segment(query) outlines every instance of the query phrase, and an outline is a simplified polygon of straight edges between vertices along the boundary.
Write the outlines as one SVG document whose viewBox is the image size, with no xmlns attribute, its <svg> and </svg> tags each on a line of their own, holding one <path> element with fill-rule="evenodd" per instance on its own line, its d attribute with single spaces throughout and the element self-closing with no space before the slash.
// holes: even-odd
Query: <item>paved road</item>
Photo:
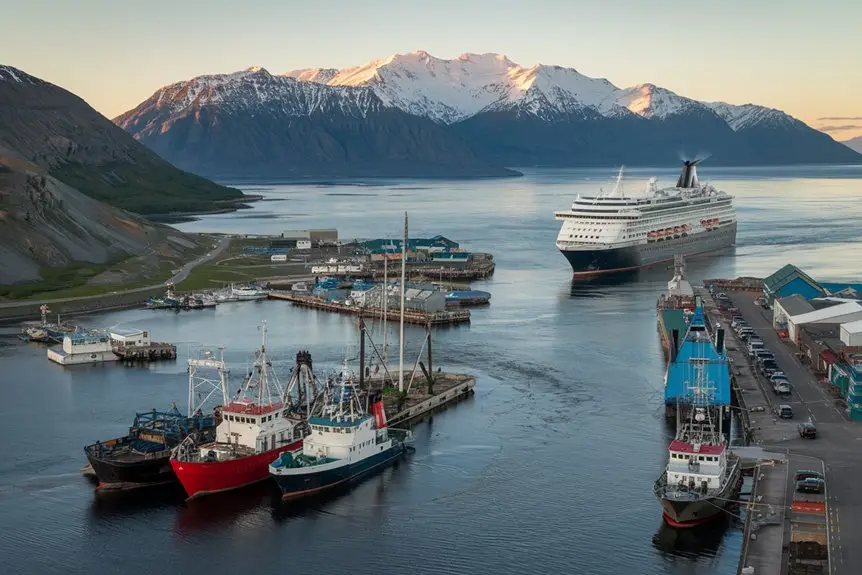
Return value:
<svg viewBox="0 0 862 575">
<path fill-rule="evenodd" d="M 170 282 L 176 284 L 181 282 L 186 279 L 191 271 L 196 267 L 216 257 L 224 251 L 230 245 L 230 238 L 224 237 L 214 250 L 184 265 L 171 279 L 159 284 L 113 292 L 108 295 L 119 295 L 150 291 L 166 285 Z M 98 297 L 103 297 L 109 294 L 101 294 L 96 296 L 81 296 L 65 298 L 59 298 L 35 301 L 31 300 L 26 301 L 8 302 L 0 303 L 0 308 L 14 308 L 45 304 L 79 301 L 91 299 Z"/>
<path fill-rule="evenodd" d="M 773 430 L 764 430 L 769 436 L 764 443 L 770 442 L 779 447 L 789 449 L 792 455 L 787 491 L 788 501 L 793 501 L 796 487 L 792 484 L 793 472 L 799 468 L 824 469 L 827 477 L 826 508 L 831 561 L 831 574 L 836 575 L 857 575 L 862 573 L 862 546 L 858 545 L 862 538 L 862 489 L 858 480 L 862 475 L 862 424 L 849 421 L 827 390 L 794 355 L 795 348 L 778 337 L 771 324 L 771 313 L 755 305 L 751 294 L 731 294 L 732 301 L 752 327 L 759 333 L 765 344 L 775 355 L 777 364 L 787 375 L 793 388 L 792 398 L 781 398 L 774 395 L 764 378 L 758 377 L 764 396 L 773 404 L 786 403 L 794 407 L 794 423 L 810 417 L 817 425 L 818 439 L 805 441 L 789 429 L 791 422 L 777 421 Z M 790 513 L 789 518 L 811 519 L 809 514 Z"/>
</svg>

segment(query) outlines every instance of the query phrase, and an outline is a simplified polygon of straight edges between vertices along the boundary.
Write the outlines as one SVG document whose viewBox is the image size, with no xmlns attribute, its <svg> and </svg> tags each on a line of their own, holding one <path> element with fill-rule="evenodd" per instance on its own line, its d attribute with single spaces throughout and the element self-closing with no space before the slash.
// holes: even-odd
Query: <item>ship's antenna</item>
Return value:
<svg viewBox="0 0 862 575">
<path fill-rule="evenodd" d="M 611 196 L 622 196 L 622 182 L 623 178 L 624 166 L 621 165 L 619 170 L 613 191 L 612 190 Z"/>
</svg>

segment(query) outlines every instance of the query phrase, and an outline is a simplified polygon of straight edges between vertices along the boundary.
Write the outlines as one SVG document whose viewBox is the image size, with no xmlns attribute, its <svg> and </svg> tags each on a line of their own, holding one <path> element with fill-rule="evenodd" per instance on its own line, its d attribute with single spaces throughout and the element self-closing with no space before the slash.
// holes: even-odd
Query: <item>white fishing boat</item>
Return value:
<svg viewBox="0 0 862 575">
<path fill-rule="evenodd" d="M 268 291 L 251 286 L 238 288 L 239 287 L 231 286 L 231 295 L 236 298 L 236 301 L 248 301 L 264 299 L 268 297 L 269 293 Z"/>
</svg>

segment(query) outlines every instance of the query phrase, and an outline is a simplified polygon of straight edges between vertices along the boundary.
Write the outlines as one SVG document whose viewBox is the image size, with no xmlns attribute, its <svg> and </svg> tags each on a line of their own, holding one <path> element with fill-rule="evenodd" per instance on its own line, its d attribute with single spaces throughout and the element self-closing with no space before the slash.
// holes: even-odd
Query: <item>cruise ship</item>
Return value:
<svg viewBox="0 0 862 575">
<path fill-rule="evenodd" d="M 556 212 L 555 217 L 563 222 L 555 244 L 571 265 L 575 276 L 586 276 L 640 269 L 662 262 L 672 261 L 675 255 L 689 255 L 717 250 L 733 245 L 736 239 L 737 219 L 730 194 L 698 181 L 696 167 L 700 160 L 685 161 L 676 186 L 659 189 L 655 178 L 651 178 L 645 193 L 626 195 L 622 189 L 622 168 L 612 192 L 593 196 L 577 196 L 569 210 Z"/>
</svg>

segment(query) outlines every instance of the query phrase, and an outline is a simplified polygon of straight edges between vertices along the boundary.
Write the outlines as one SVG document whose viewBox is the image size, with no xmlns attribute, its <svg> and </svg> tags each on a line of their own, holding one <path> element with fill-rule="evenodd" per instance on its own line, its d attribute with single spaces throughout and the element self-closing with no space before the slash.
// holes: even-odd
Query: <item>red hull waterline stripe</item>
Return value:
<svg viewBox="0 0 862 575">
<path fill-rule="evenodd" d="M 666 513 L 663 513 L 663 518 L 669 526 L 676 528 L 688 528 L 698 526 L 712 521 L 722 516 L 720 512 L 702 519 L 685 522 L 678 522 L 669 517 Z"/>
</svg>

